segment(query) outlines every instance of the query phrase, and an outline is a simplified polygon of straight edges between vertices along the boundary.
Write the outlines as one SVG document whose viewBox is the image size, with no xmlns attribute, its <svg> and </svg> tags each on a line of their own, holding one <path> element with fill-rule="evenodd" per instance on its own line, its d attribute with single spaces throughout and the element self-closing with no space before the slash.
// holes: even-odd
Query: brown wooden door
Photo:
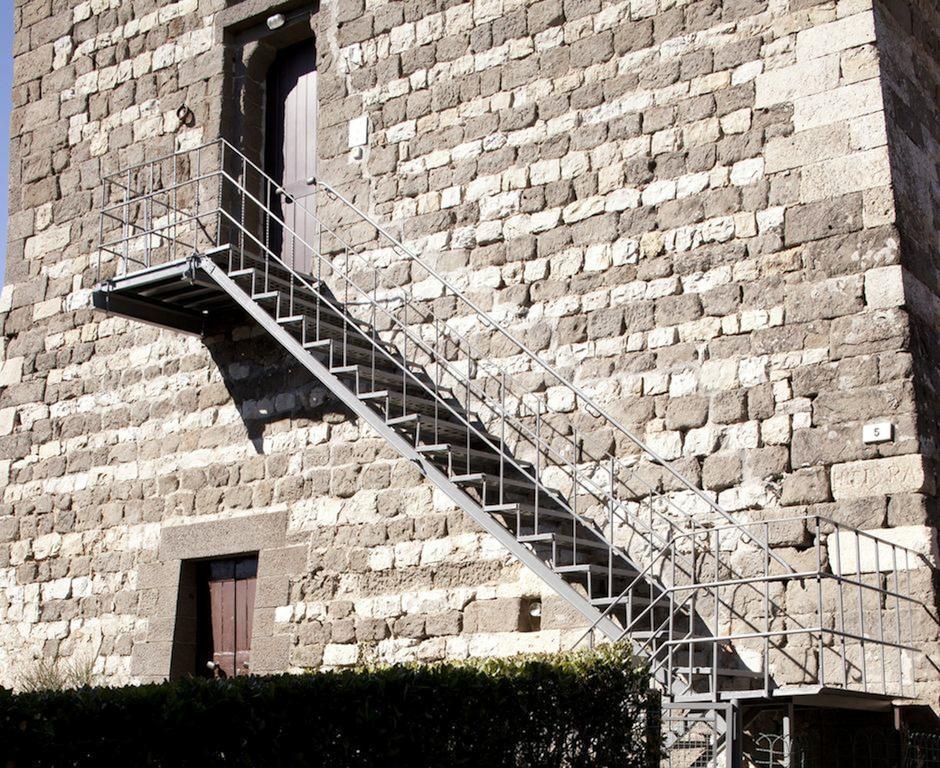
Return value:
<svg viewBox="0 0 940 768">
<path fill-rule="evenodd" d="M 269 71 L 267 82 L 266 125 L 266 164 L 268 173 L 280 184 L 286 194 L 276 196 L 272 205 L 285 224 L 284 228 L 272 227 L 272 250 L 288 264 L 305 273 L 312 272 L 313 257 L 312 248 L 318 247 L 314 219 L 315 187 L 307 184 L 307 179 L 316 175 L 317 100 L 316 47 L 312 39 L 290 47 L 279 52 Z"/>
<path fill-rule="evenodd" d="M 205 621 L 207 635 L 204 656 L 216 664 L 224 677 L 248 674 L 250 670 L 250 647 L 257 567 L 257 558 L 253 556 L 206 562 L 204 570 L 207 617 Z"/>
</svg>

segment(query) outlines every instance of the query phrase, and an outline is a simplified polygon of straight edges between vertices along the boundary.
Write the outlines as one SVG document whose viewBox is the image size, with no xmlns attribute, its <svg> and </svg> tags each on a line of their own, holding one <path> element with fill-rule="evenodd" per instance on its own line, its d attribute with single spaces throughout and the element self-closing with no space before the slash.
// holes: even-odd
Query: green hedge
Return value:
<svg viewBox="0 0 940 768">
<path fill-rule="evenodd" d="M 9 768 L 119 765 L 126 766 L 321 766 L 325 768 L 443 768 L 638 767 L 654 764 L 659 736 L 653 734 L 659 700 L 648 690 L 645 672 L 633 664 L 627 652 L 609 649 L 598 653 L 426 665 L 404 665 L 333 672 L 215 680 L 192 678 L 166 684 L 12 694 L 0 691 L 0 765 Z"/>
</svg>

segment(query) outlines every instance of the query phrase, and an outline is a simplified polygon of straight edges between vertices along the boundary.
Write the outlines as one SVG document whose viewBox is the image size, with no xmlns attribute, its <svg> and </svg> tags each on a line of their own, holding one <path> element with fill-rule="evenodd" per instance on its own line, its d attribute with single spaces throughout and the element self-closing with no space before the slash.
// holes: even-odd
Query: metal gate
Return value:
<svg viewBox="0 0 940 768">
<path fill-rule="evenodd" d="M 732 753 L 726 736 L 728 725 L 732 720 L 732 706 L 728 704 L 705 703 L 701 704 L 664 704 L 662 715 L 662 728 L 663 740 L 661 768 L 732 768 Z"/>
<path fill-rule="evenodd" d="M 912 732 L 907 734 L 905 741 L 903 768 L 940 768 L 940 733 Z"/>
</svg>

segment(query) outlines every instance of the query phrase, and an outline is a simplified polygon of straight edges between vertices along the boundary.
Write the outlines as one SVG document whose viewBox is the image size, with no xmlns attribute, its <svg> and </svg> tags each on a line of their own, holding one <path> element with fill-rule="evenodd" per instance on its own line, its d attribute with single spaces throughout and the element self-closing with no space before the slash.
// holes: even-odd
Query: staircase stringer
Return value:
<svg viewBox="0 0 940 768">
<path fill-rule="evenodd" d="M 598 619 L 599 611 L 530 550 L 515 539 L 511 533 L 483 510 L 474 499 L 458 487 L 437 467 L 423 456 L 400 435 L 388 426 L 379 415 L 355 396 L 342 381 L 312 355 L 306 352 L 298 341 L 272 318 L 253 300 L 219 267 L 209 259 L 197 255 L 193 257 L 194 263 L 204 272 L 277 342 L 360 418 L 366 422 L 401 455 L 417 466 L 426 477 L 489 534 L 499 541 L 504 547 L 590 622 L 597 622 L 596 627 L 606 637 L 615 641 L 623 631 L 609 618 Z"/>
</svg>

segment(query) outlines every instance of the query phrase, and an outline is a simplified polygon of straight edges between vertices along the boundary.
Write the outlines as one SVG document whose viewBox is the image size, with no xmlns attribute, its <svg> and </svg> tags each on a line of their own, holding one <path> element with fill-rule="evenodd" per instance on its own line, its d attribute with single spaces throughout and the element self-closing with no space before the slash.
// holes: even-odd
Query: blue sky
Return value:
<svg viewBox="0 0 940 768">
<path fill-rule="evenodd" d="M 0 243 L 0 276 L 4 272 L 6 256 L 7 238 L 8 194 L 8 163 L 12 73 L 13 9 L 13 3 L 1 2 L 0 21 L 0 181 Z"/>
</svg>

